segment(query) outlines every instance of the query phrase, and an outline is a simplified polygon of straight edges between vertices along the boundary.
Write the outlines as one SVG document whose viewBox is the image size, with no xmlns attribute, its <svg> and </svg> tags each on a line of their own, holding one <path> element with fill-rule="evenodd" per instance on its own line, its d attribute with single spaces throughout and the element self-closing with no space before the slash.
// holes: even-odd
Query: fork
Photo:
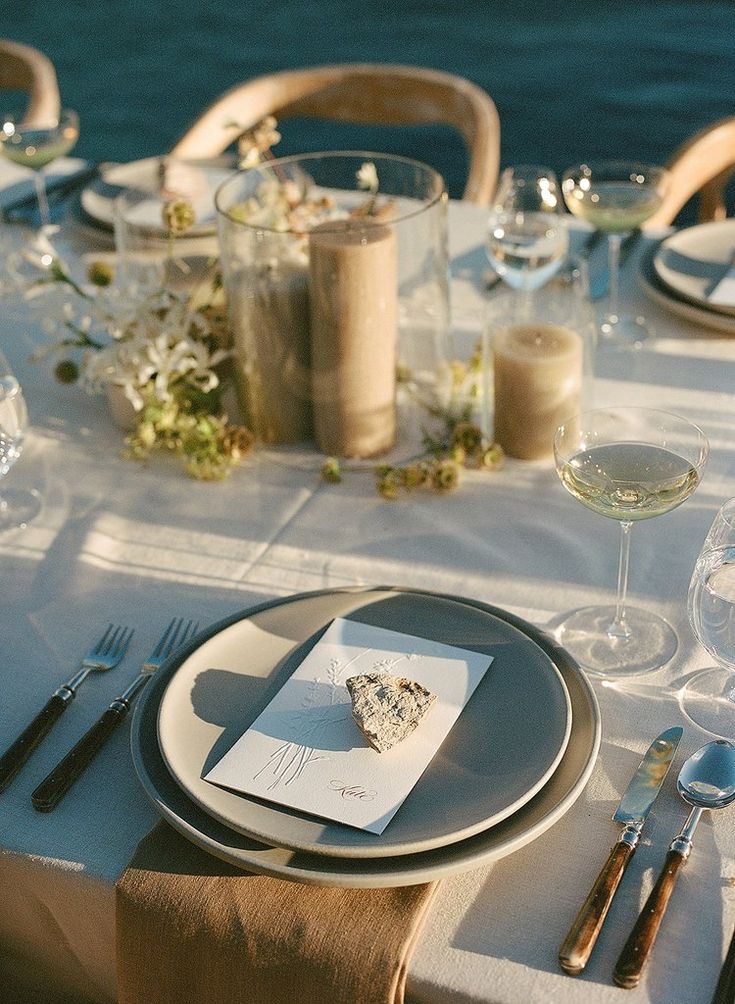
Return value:
<svg viewBox="0 0 735 1004">
<path fill-rule="evenodd" d="M 43 708 L 0 758 L 0 791 L 4 790 L 13 779 L 74 698 L 79 687 L 91 672 L 111 670 L 123 659 L 134 630 L 118 625 L 110 624 L 100 639 L 87 653 L 81 661 L 82 668 L 69 681 L 58 688 Z"/>
<path fill-rule="evenodd" d="M 32 803 L 37 810 L 45 812 L 51 811 L 85 770 L 127 714 L 136 695 L 169 655 L 198 631 L 198 624 L 190 620 L 185 624 L 183 618 L 174 618 L 168 625 L 156 646 L 142 666 L 139 674 L 118 698 L 113 700 L 100 717 L 36 788 L 31 795 Z"/>
</svg>

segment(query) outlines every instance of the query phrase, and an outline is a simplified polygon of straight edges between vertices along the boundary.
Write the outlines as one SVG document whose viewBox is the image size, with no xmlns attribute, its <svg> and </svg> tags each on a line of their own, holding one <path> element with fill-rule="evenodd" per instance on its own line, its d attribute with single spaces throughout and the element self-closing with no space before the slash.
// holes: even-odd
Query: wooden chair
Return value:
<svg viewBox="0 0 735 1004">
<path fill-rule="evenodd" d="M 667 165 L 671 173 L 670 187 L 662 205 L 656 214 L 647 221 L 646 227 L 670 225 L 690 198 L 698 194 L 698 218 L 700 222 L 723 219 L 727 214 L 724 196 L 727 183 L 735 171 L 735 115 L 719 121 L 705 128 L 684 142 L 676 151 Z"/>
<path fill-rule="evenodd" d="M 29 97 L 26 113 L 26 119 L 45 122 L 58 120 L 61 109 L 61 103 L 56 73 L 53 63 L 41 52 L 30 46 L 5 39 L 0 39 L 0 90 L 13 90 L 26 91 Z"/>
<path fill-rule="evenodd" d="M 444 72 L 416 67 L 374 64 L 345 64 L 284 71 L 254 78 L 227 91 L 210 106 L 173 147 L 171 155 L 184 158 L 202 158 L 219 155 L 245 131 L 271 113 L 280 120 L 298 116 L 370 124 L 411 125 L 432 123 L 452 126 L 461 133 L 469 152 L 469 171 L 463 198 L 482 205 L 489 205 L 497 183 L 500 138 L 499 119 L 495 104 L 486 92 L 469 80 Z"/>
</svg>

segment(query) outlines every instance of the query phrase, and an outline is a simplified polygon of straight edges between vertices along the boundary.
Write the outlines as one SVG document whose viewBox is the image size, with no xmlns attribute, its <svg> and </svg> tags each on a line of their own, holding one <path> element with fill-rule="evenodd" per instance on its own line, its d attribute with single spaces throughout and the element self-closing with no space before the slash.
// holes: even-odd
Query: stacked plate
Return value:
<svg viewBox="0 0 735 1004">
<path fill-rule="evenodd" d="M 111 229 L 115 219 L 115 200 L 124 190 L 156 191 L 160 185 L 160 175 L 162 163 L 167 163 L 170 176 L 169 184 L 174 190 L 188 193 L 196 211 L 197 224 L 187 231 L 187 236 L 193 237 L 214 235 L 216 228 L 216 210 L 214 204 L 214 195 L 219 185 L 233 173 L 231 161 L 225 158 L 196 162 L 171 161 L 161 157 L 152 157 L 133 162 L 106 166 L 101 170 L 101 176 L 90 183 L 80 193 L 81 208 L 88 219 L 98 226 Z M 158 227 L 162 235 L 166 233 L 157 214 L 151 217 L 150 224 L 152 228 Z"/>
<path fill-rule="evenodd" d="M 713 291 L 731 268 L 735 251 L 735 220 L 723 220 L 683 229 L 674 233 L 651 248 L 642 260 L 640 280 L 646 293 L 660 305 L 697 324 L 735 335 L 735 300 L 731 303 L 713 302 L 710 298 Z"/>
<path fill-rule="evenodd" d="M 135 712 L 132 731 L 133 759 L 144 788 L 166 820 L 196 844 L 240 868 L 309 883 L 355 887 L 406 886 L 462 871 L 503 856 L 528 843 L 559 819 L 581 793 L 594 764 L 600 743 L 600 717 L 595 697 L 586 679 L 568 654 L 534 627 L 505 612 L 474 601 L 417 591 L 382 588 L 309 593 L 266 603 L 213 626 L 173 656 L 151 680 Z M 201 779 L 250 725 L 336 616 L 494 655 L 494 661 L 448 737 L 383 834 L 376 835 L 232 792 Z"/>
</svg>

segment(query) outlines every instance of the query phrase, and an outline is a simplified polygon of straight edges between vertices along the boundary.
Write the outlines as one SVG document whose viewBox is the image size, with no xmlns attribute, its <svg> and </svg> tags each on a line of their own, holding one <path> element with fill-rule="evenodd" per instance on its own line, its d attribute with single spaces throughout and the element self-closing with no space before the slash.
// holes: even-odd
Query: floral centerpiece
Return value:
<svg viewBox="0 0 735 1004">
<path fill-rule="evenodd" d="M 248 430 L 230 422 L 222 406 L 222 367 L 227 358 L 224 316 L 216 278 L 208 289 L 183 292 L 164 288 L 151 290 L 135 285 L 116 286 L 111 266 L 94 261 L 83 278 L 76 278 L 51 241 L 56 228 L 44 228 L 11 264 L 11 270 L 29 298 L 47 297 L 55 301 L 56 311 L 46 311 L 46 326 L 55 341 L 35 352 L 36 360 L 60 353 L 63 357 L 54 370 L 58 379 L 66 383 L 78 381 L 88 392 L 122 393 L 128 403 L 133 428 L 127 442 L 129 455 L 142 460 L 155 450 L 166 450 L 182 458 L 190 475 L 205 480 L 222 478 L 251 449 L 253 438 Z M 169 206 L 168 225 L 182 226 L 183 209 Z"/>
<path fill-rule="evenodd" d="M 54 373 L 62 383 L 77 383 L 89 392 L 123 400 L 129 419 L 125 454 L 142 461 L 158 450 L 178 456 L 191 476 L 204 480 L 222 479 L 251 451 L 255 440 L 249 428 L 230 420 L 223 403 L 231 351 L 224 292 L 218 269 L 209 280 L 182 291 L 176 284 L 150 288 L 143 284 L 115 282 L 114 268 L 106 261 L 95 261 L 79 276 L 65 261 L 54 243 L 58 227 L 44 227 L 24 248 L 9 257 L 6 268 L 27 299 L 43 304 L 43 328 L 52 340 L 33 354 L 36 360 L 56 357 Z M 493 468 L 501 461 L 501 450 L 485 441 L 471 417 L 479 383 L 480 353 L 466 364 L 453 362 L 445 406 L 422 400 L 409 374 L 400 365 L 397 380 L 403 394 L 413 394 L 434 424 L 424 435 L 424 451 L 402 465 L 349 464 L 327 457 L 321 468 L 321 478 L 336 484 L 349 472 L 371 470 L 381 496 L 394 500 L 401 492 L 423 487 L 441 491 L 456 487 L 462 467 Z M 264 213 L 266 227 L 308 230 L 316 221 L 334 218 L 338 211 L 328 198 L 313 199 L 285 180 L 240 209 L 251 222 Z M 169 237 L 171 267 L 177 268 L 176 240 L 196 223 L 191 202 L 173 193 L 162 202 L 162 224 Z M 378 199 L 379 181 L 374 165 L 366 161 L 357 172 L 357 185 L 366 195 L 353 212 L 379 219 L 393 210 L 390 197 Z M 269 117 L 244 136 L 239 148 L 245 167 L 271 157 L 270 146 L 279 139 L 274 119 Z"/>
</svg>

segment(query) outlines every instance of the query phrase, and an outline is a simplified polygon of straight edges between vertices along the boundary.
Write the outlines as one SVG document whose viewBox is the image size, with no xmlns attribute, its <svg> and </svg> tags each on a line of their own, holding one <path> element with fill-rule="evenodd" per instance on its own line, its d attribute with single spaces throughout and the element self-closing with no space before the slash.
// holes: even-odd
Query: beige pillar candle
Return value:
<svg viewBox="0 0 735 1004">
<path fill-rule="evenodd" d="M 577 332 L 560 325 L 536 323 L 510 326 L 497 332 L 493 345 L 495 398 L 494 405 L 494 438 L 509 456 L 530 460 L 549 456 L 553 451 L 553 436 L 558 425 L 578 411 L 582 384 L 583 368 L 583 340 Z"/>
<path fill-rule="evenodd" d="M 317 444 L 325 453 L 350 457 L 370 457 L 390 449 L 395 439 L 395 373 L 397 346 L 398 308 L 397 254 L 395 235 L 389 226 L 367 223 L 363 220 L 342 220 L 322 224 L 310 233 L 311 354 L 314 425 Z"/>
</svg>

